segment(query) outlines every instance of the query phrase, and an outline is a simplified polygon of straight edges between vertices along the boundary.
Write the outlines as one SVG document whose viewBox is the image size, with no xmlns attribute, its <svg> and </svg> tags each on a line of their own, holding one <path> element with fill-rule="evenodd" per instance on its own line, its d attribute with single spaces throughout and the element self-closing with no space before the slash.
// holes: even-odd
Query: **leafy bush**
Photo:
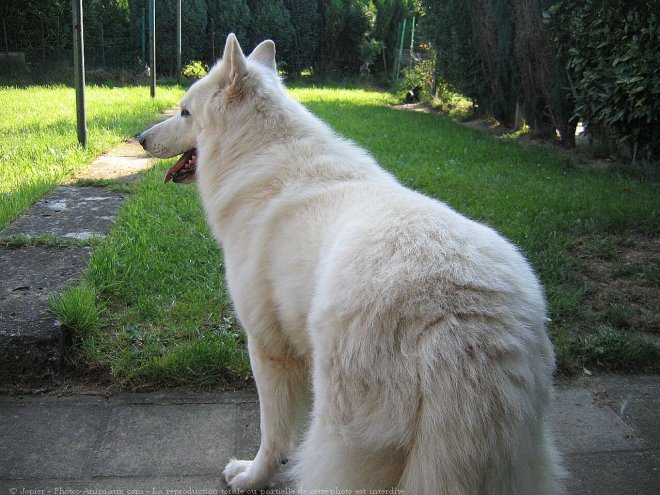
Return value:
<svg viewBox="0 0 660 495">
<path fill-rule="evenodd" d="M 319 6 L 317 0 L 284 0 L 285 8 L 290 12 L 290 20 L 293 31 L 293 48 L 289 65 L 294 69 L 290 75 L 299 76 L 302 71 L 309 68 L 314 65 L 314 61 L 319 44 L 319 32 L 321 24 L 321 16 L 319 12 Z"/>
<path fill-rule="evenodd" d="M 277 47 L 278 60 L 281 69 L 288 65 L 294 51 L 294 29 L 292 25 L 290 12 L 286 8 L 282 0 L 277 1 L 259 2 L 252 11 L 252 15 L 250 27 L 252 40 L 252 44 L 255 45 L 264 39 L 269 38 L 273 40 Z M 247 46 L 243 47 L 249 51 Z"/>
<path fill-rule="evenodd" d="M 620 145 L 619 150 L 634 160 L 640 156 L 647 160 L 657 160 L 660 149 L 660 60 L 657 51 L 660 40 L 660 32 L 657 2 L 649 0 L 622 2 L 595 0 L 561 0 L 554 4 L 545 16 L 560 56 L 567 60 L 566 67 L 576 104 L 575 117 L 582 119 Z"/>
<path fill-rule="evenodd" d="M 402 74 L 403 76 L 398 85 L 397 92 L 405 94 L 413 88 L 420 88 L 420 99 L 428 100 L 433 94 L 433 89 L 435 66 L 433 60 L 421 59 L 423 60 L 416 61 L 410 66 L 403 69 Z"/>
<path fill-rule="evenodd" d="M 214 62 L 220 57 L 228 34 L 232 32 L 236 34 L 244 49 L 248 48 L 250 25 L 252 18 L 252 12 L 246 0 L 207 0 L 207 10 L 209 18 L 207 22 L 207 40 L 204 55 L 197 54 L 198 57 Z M 215 35 L 215 51 L 211 41 Z"/>
<path fill-rule="evenodd" d="M 156 13 L 156 64 L 157 74 L 167 74 L 174 75 L 177 67 L 176 60 L 176 2 L 172 0 L 162 0 L 157 2 Z M 207 5 L 205 0 L 187 0 L 182 8 L 181 24 L 182 50 L 182 62 L 185 63 L 198 57 L 209 43 L 204 28 L 207 23 Z"/>
<path fill-rule="evenodd" d="M 363 64 L 361 70 L 362 73 L 371 74 L 371 67 L 375 65 L 384 48 L 384 42 L 372 39 L 366 42 L 365 42 L 359 46 L 359 50 L 360 58 Z"/>
<path fill-rule="evenodd" d="M 182 75 L 188 78 L 199 79 L 203 77 L 207 74 L 208 70 L 208 65 L 201 61 L 192 61 L 184 67 L 182 71 Z"/>
<path fill-rule="evenodd" d="M 451 86 L 444 81 L 439 81 L 436 94 L 431 100 L 430 104 L 451 118 L 458 121 L 468 121 L 476 117 L 478 108 L 472 100 L 459 93 L 455 92 Z"/>
</svg>

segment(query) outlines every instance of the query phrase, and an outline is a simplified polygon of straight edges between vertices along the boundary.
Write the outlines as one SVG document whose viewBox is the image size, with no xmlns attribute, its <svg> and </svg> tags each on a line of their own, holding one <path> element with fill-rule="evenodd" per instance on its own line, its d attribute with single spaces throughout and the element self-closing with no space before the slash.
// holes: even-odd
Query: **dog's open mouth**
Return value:
<svg viewBox="0 0 660 495">
<path fill-rule="evenodd" d="M 194 148 L 183 154 L 175 164 L 167 172 L 163 181 L 166 183 L 171 180 L 176 183 L 188 183 L 195 180 L 195 173 L 197 158 L 197 150 Z"/>
</svg>

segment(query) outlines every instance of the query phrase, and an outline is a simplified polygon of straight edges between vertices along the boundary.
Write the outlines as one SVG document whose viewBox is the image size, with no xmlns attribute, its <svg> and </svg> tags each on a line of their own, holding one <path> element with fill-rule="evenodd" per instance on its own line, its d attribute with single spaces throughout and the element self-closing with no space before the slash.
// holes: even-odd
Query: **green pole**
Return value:
<svg viewBox="0 0 660 495">
<path fill-rule="evenodd" d="M 400 73 L 401 59 L 402 59 L 404 42 L 406 26 L 406 18 L 404 17 L 402 24 L 402 29 L 399 50 L 397 59 L 396 72 L 396 80 L 398 83 Z"/>
<path fill-rule="evenodd" d="M 87 141 L 87 135 L 85 105 L 85 82 L 84 59 L 83 13 L 82 0 L 72 0 L 73 34 L 74 60 L 74 72 L 76 99 L 77 129 L 77 137 L 80 144 L 85 148 Z"/>
<path fill-rule="evenodd" d="M 178 84 L 180 84 L 181 75 L 182 69 L 182 62 L 181 58 L 182 52 L 182 44 L 181 37 L 182 21 L 181 0 L 177 0 L 177 8 L 176 15 L 177 13 L 176 30 L 176 43 L 177 65 L 177 74 L 176 79 Z"/>
<path fill-rule="evenodd" d="M 413 16 L 411 30 L 411 35 L 410 48 L 411 56 L 414 50 L 414 44 L 415 30 L 415 26 L 416 18 L 417 17 Z"/>
<path fill-rule="evenodd" d="M 145 10 L 143 7 L 141 10 L 141 59 L 143 62 L 147 62 L 146 47 L 146 27 Z"/>
<path fill-rule="evenodd" d="M 439 66 L 439 55 L 437 50 L 435 50 L 434 59 L 434 66 L 433 89 L 433 95 L 437 97 L 438 85 L 438 81 L 440 73 Z"/>
<path fill-rule="evenodd" d="M 155 0 L 150 0 L 149 5 L 149 36 L 150 56 L 151 82 L 150 93 L 152 98 L 155 98 L 156 88 L 156 58 L 155 35 Z"/>
</svg>

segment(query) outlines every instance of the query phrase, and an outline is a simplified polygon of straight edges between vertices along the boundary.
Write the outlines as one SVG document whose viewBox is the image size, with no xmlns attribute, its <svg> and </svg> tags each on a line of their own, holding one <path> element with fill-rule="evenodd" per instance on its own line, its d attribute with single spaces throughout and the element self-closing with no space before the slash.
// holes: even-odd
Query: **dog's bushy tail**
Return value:
<svg viewBox="0 0 660 495">
<path fill-rule="evenodd" d="M 452 425 L 443 423 L 441 419 L 447 408 L 427 399 L 420 406 L 416 435 L 406 458 L 402 474 L 397 486 L 403 494 L 466 495 L 557 495 L 563 492 L 563 482 L 565 475 L 553 440 L 543 422 L 526 425 L 512 423 L 510 431 L 502 433 L 503 425 L 492 425 L 492 431 L 462 428 L 469 426 L 470 421 L 465 421 L 455 418 Z"/>
</svg>

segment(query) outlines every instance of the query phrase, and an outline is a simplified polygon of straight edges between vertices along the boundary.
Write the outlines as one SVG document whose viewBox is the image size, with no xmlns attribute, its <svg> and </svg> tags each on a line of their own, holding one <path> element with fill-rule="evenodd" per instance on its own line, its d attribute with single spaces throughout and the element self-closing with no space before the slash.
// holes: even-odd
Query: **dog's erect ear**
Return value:
<svg viewBox="0 0 660 495">
<path fill-rule="evenodd" d="M 248 60 L 254 60 L 264 65 L 269 68 L 274 72 L 276 72 L 276 61 L 275 57 L 276 53 L 275 48 L 275 43 L 271 40 L 265 40 L 256 47 L 248 57 Z"/>
<path fill-rule="evenodd" d="M 234 33 L 230 33 L 227 38 L 223 54 L 223 59 L 229 63 L 231 79 L 233 80 L 238 76 L 242 75 L 245 71 L 246 65 L 246 59 Z"/>
</svg>

